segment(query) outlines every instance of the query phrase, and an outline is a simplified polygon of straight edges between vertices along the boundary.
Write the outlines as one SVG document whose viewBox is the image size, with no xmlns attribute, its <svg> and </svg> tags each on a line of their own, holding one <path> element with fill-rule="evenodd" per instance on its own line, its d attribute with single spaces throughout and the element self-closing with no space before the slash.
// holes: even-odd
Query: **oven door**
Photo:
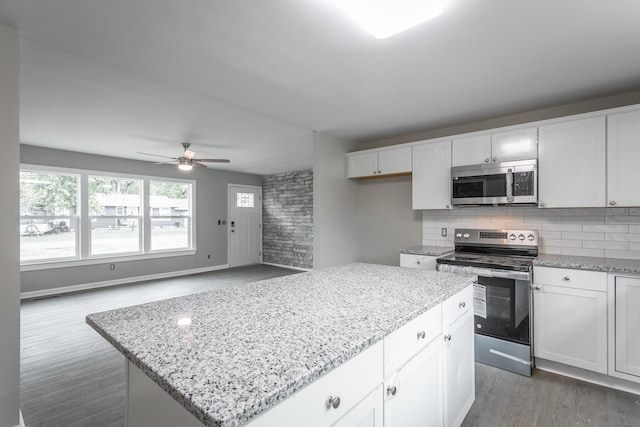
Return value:
<svg viewBox="0 0 640 427">
<path fill-rule="evenodd" d="M 507 278 L 478 276 L 478 283 L 474 285 L 474 309 L 475 333 L 527 345 L 530 345 L 530 323 L 529 318 L 530 296 L 530 281 Z"/>
</svg>

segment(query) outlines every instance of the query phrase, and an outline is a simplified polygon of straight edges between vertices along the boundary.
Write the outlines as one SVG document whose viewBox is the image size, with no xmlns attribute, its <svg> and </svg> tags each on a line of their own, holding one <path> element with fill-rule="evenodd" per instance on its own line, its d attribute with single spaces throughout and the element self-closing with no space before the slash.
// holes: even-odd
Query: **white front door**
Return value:
<svg viewBox="0 0 640 427">
<path fill-rule="evenodd" d="M 229 246 L 228 263 L 231 267 L 261 263 L 262 244 L 261 221 L 262 216 L 261 187 L 229 184 L 228 189 L 228 222 Z"/>
</svg>

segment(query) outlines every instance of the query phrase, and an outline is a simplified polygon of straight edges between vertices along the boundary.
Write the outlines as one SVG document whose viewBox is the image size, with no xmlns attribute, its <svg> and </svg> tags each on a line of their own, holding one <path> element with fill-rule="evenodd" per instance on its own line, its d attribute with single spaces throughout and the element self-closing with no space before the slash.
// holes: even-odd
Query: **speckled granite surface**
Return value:
<svg viewBox="0 0 640 427">
<path fill-rule="evenodd" d="M 405 254 L 421 255 L 430 256 L 441 256 L 453 252 L 454 248 L 452 247 L 423 246 L 418 246 L 402 249 L 401 248 L 400 253 Z"/>
<path fill-rule="evenodd" d="M 146 374 L 207 426 L 240 426 L 367 348 L 404 324 L 470 284 L 475 277 L 414 269 L 367 264 L 349 265 L 289 276 L 89 315 L 87 322 Z M 178 320 L 189 318 L 191 324 L 178 327 Z"/>
<path fill-rule="evenodd" d="M 534 261 L 534 266 L 540 266 L 564 268 L 598 271 L 627 273 L 640 274 L 640 261 L 634 260 L 589 257 L 545 254 L 539 254 Z"/>
</svg>

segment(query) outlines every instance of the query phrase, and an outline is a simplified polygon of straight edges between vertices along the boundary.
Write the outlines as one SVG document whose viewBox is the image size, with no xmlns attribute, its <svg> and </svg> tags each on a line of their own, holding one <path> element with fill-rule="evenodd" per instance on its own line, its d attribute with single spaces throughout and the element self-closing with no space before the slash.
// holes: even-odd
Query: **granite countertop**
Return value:
<svg viewBox="0 0 640 427">
<path fill-rule="evenodd" d="M 357 263 L 339 267 L 299 274 L 89 315 L 86 321 L 136 366 L 207 426 L 240 426 L 382 339 L 386 335 L 472 283 L 476 276 L 460 275 L 425 270 Z M 180 319 L 190 319 L 190 324 L 178 326 Z"/>
<path fill-rule="evenodd" d="M 631 260 L 612 258 L 586 257 L 580 256 L 555 255 L 548 254 L 539 254 L 534 261 L 534 266 L 539 266 L 565 268 L 598 271 L 640 274 L 640 261 L 636 260 Z"/>
<path fill-rule="evenodd" d="M 413 247 L 401 249 L 399 253 L 406 254 L 420 255 L 431 256 L 436 256 L 438 257 L 447 254 L 452 253 L 454 249 L 453 247 L 427 246 L 422 245 Z"/>
</svg>

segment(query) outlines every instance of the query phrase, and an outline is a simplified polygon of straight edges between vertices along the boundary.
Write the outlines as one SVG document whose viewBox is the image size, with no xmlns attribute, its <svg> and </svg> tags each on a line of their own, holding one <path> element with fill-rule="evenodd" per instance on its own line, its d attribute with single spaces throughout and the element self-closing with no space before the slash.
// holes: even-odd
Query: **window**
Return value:
<svg viewBox="0 0 640 427">
<path fill-rule="evenodd" d="M 125 253 L 140 253 L 142 248 L 141 242 L 142 238 L 139 226 L 141 217 L 136 213 L 140 211 L 142 180 L 134 179 L 99 176 L 88 176 L 88 184 L 89 212 L 91 224 L 90 256 Z"/>
<path fill-rule="evenodd" d="M 78 184 L 78 175 L 27 170 L 20 170 L 20 256 L 22 261 L 35 261 L 59 259 L 73 259 L 78 257 L 77 228 Z"/>
<path fill-rule="evenodd" d="M 159 250 L 182 249 L 190 247 L 191 225 L 191 185 L 182 183 L 155 181 L 150 181 L 149 185 L 150 191 L 151 225 L 151 251 Z"/>
<path fill-rule="evenodd" d="M 254 194 L 252 193 L 242 193 L 238 192 L 237 195 L 237 205 L 235 205 L 239 208 L 253 208 L 254 206 Z"/>
<path fill-rule="evenodd" d="M 195 183 L 189 180 L 163 180 L 144 176 L 106 175 L 86 171 L 23 165 L 20 172 L 20 206 L 21 264 L 27 265 L 65 261 L 88 262 L 84 260 L 108 257 L 151 257 L 160 252 L 181 252 L 193 250 L 195 229 L 193 219 L 193 198 Z"/>
</svg>

